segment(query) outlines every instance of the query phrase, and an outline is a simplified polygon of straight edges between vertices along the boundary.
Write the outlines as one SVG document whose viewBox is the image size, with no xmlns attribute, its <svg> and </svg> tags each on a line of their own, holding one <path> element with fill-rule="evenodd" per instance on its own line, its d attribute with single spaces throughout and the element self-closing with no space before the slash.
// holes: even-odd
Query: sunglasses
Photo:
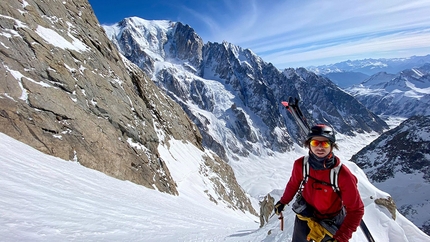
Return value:
<svg viewBox="0 0 430 242">
<path fill-rule="evenodd" d="M 325 148 L 329 148 L 331 146 L 331 142 L 329 141 L 325 141 L 311 140 L 310 143 L 311 146 L 316 147 L 320 145 L 320 143 L 322 147 Z"/>
</svg>

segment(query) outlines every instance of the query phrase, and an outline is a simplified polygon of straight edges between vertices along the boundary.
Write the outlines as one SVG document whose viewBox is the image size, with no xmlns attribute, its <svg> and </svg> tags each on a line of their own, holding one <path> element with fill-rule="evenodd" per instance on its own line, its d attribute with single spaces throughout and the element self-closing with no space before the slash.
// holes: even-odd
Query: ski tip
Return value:
<svg viewBox="0 0 430 242">
<path fill-rule="evenodd" d="M 284 107 L 288 108 L 289 107 L 289 103 L 285 101 L 283 101 L 281 102 Z"/>
</svg>

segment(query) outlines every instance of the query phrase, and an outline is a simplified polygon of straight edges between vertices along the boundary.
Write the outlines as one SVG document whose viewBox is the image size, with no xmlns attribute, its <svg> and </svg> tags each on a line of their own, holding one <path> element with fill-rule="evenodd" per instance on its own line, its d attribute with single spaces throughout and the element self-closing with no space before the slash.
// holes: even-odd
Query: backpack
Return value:
<svg viewBox="0 0 430 242">
<path fill-rule="evenodd" d="M 297 214 L 307 217 L 312 217 L 314 212 L 312 209 L 310 210 L 307 209 L 309 206 L 307 202 L 303 199 L 302 195 L 302 191 L 309 177 L 313 178 L 317 182 L 332 187 L 334 191 L 342 200 L 341 195 L 340 189 L 338 185 L 338 178 L 342 163 L 330 169 L 330 184 L 320 180 L 314 178 L 310 176 L 310 166 L 308 160 L 310 156 L 305 156 L 303 160 L 303 169 L 302 167 L 303 175 L 303 179 L 300 185 L 299 191 L 296 196 L 296 200 L 292 206 L 292 210 Z M 342 214 L 338 212 L 340 212 L 345 209 L 342 205 L 342 208 L 334 214 Z M 327 226 L 324 228 L 329 229 Z M 333 231 L 335 232 L 337 230 L 337 229 Z"/>
<path fill-rule="evenodd" d="M 338 178 L 340 170 L 342 166 L 342 164 L 340 164 L 330 170 L 330 184 L 326 184 L 331 186 L 335 192 L 339 194 L 340 190 L 339 186 L 338 185 Z M 309 170 L 310 168 L 309 161 L 308 163 L 309 156 L 304 156 L 303 163 L 302 171 L 303 173 L 303 178 L 302 182 L 300 186 L 300 191 L 301 191 L 308 180 L 310 172 Z M 321 182 L 324 183 L 326 182 Z"/>
</svg>

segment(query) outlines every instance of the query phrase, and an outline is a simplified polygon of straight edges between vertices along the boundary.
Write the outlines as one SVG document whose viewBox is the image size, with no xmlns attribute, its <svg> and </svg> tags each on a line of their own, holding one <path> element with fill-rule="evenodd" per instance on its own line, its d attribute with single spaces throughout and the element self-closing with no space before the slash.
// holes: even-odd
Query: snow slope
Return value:
<svg viewBox="0 0 430 242">
<path fill-rule="evenodd" d="M 172 145 L 170 150 L 160 147 L 162 158 L 168 161 L 173 176 L 177 179 L 180 196 L 174 196 L 162 193 L 125 181 L 117 180 L 97 171 L 86 168 L 75 162 L 62 160 L 42 153 L 1 133 L 0 134 L 0 198 L 0 233 L 3 241 L 287 241 L 291 236 L 294 215 L 288 206 L 285 210 L 285 228 L 283 232 L 279 230 L 279 220 L 274 216 L 267 225 L 260 229 L 257 217 L 227 208 L 221 204 L 216 205 L 198 192 L 200 184 L 194 184 L 193 177 L 195 170 L 181 166 L 183 159 L 193 160 L 194 149 L 188 145 Z M 370 184 L 361 170 L 352 163 L 343 161 L 360 178 L 359 188 L 366 206 L 365 220 L 377 241 L 430 241 L 429 237 L 398 213 L 396 222 L 392 220 L 387 210 L 374 204 L 370 197 L 383 197 L 387 195 Z M 300 147 L 296 147 L 296 153 L 259 160 L 243 160 L 243 166 L 234 167 L 238 180 L 257 204 L 256 197 L 271 191 L 277 200 L 289 176 L 293 158 L 305 152 Z M 339 137 L 341 148 L 348 151 L 339 154 L 344 160 L 375 136 L 359 136 L 350 141 L 348 137 Z M 362 233 L 359 229 L 351 241 L 365 241 Z"/>
</svg>

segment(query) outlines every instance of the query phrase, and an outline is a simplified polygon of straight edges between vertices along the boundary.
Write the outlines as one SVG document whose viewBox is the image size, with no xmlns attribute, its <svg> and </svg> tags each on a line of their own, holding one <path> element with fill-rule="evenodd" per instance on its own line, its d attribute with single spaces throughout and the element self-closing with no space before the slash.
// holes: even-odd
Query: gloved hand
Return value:
<svg viewBox="0 0 430 242">
<path fill-rule="evenodd" d="M 328 242 L 337 242 L 337 240 L 333 238 L 330 239 L 325 241 Z"/>
<path fill-rule="evenodd" d="M 275 214 L 279 215 L 284 209 L 285 205 L 286 204 L 283 204 L 279 201 L 275 204 L 274 209 Z"/>
</svg>

